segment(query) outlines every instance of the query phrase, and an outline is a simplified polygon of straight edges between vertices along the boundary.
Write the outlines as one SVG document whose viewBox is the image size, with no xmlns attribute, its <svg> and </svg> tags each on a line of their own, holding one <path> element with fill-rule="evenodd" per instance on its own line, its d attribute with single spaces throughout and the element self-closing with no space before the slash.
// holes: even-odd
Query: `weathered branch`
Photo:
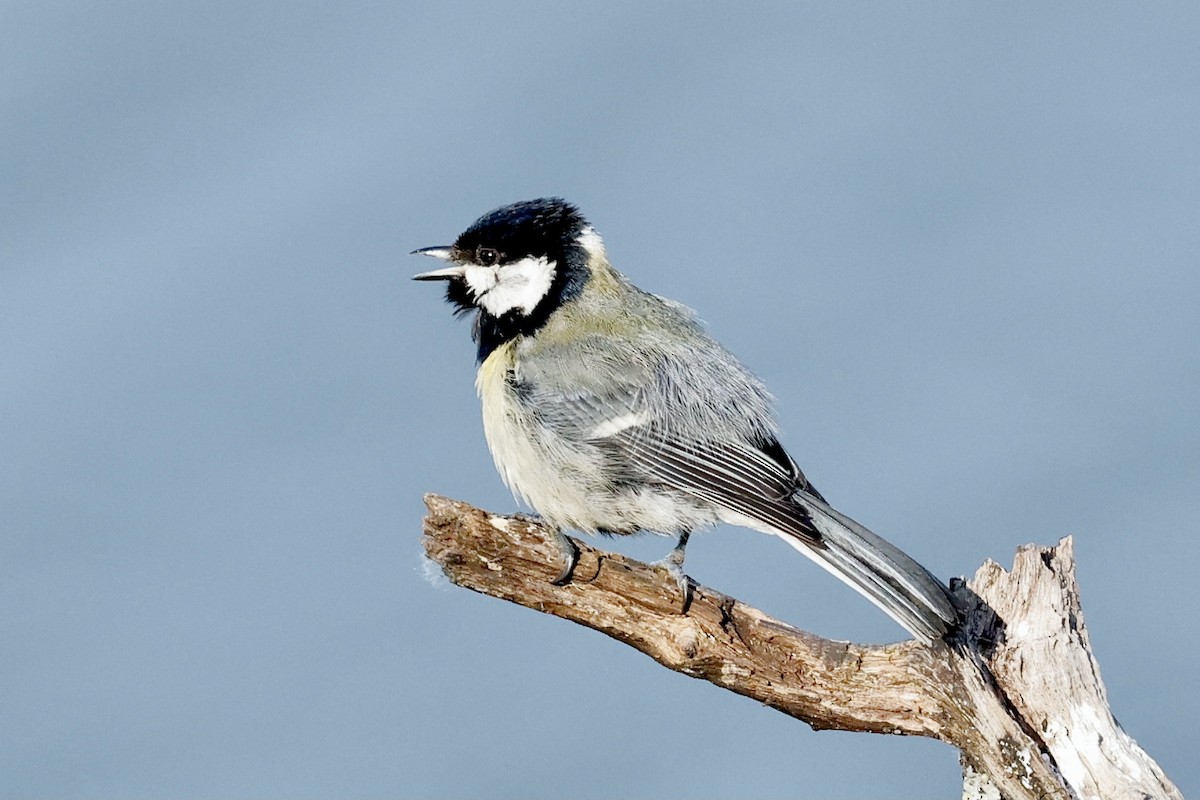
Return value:
<svg viewBox="0 0 1200 800">
<path fill-rule="evenodd" d="M 959 748 L 968 792 L 977 797 L 1034 798 L 1181 798 L 1174 785 L 1113 719 L 1082 620 L 1070 538 L 1053 548 L 1022 547 L 1011 573 L 988 561 L 968 584 L 957 580 L 953 588 L 967 620 L 955 641 L 927 646 L 914 641 L 878 646 L 837 642 L 806 633 L 706 587 L 694 586 L 687 606 L 675 581 L 665 570 L 577 542 L 581 556 L 569 585 L 553 585 L 560 559 L 554 535 L 536 522 L 517 517 L 496 516 L 454 500 L 428 494 L 424 534 L 425 551 L 453 583 L 591 627 L 640 650 L 668 668 L 711 682 L 805 721 L 815 728 L 928 736 Z"/>
</svg>

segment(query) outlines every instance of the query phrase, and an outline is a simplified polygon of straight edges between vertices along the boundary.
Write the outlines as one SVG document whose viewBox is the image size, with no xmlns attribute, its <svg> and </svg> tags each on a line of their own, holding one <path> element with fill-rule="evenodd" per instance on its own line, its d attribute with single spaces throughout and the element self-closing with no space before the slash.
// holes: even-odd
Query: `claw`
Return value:
<svg viewBox="0 0 1200 800">
<path fill-rule="evenodd" d="M 667 558 L 662 561 L 658 562 L 675 581 L 679 588 L 682 599 L 680 614 L 686 615 L 690 607 L 692 599 L 692 583 L 690 578 L 685 574 L 681 568 L 672 563 Z"/>
<path fill-rule="evenodd" d="M 665 558 L 655 564 L 664 568 L 675 581 L 683 598 L 682 603 L 681 613 L 686 615 L 692 600 L 692 581 L 683 571 L 686 544 L 690 535 L 690 531 L 686 531 L 680 535 L 677 545 Z"/>
<path fill-rule="evenodd" d="M 560 531 L 556 529 L 555 533 L 565 562 L 561 572 L 551 583 L 557 586 L 563 586 L 570 583 L 574 570 L 578 562 L 580 554 L 579 549 L 571 539 Z"/>
</svg>

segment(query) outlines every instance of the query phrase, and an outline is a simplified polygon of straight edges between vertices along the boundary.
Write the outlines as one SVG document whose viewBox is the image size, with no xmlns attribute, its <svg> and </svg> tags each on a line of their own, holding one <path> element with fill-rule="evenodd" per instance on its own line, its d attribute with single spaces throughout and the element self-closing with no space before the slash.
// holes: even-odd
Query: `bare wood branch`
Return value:
<svg viewBox="0 0 1200 800">
<path fill-rule="evenodd" d="M 707 587 L 695 586 L 685 611 L 681 590 L 665 570 L 577 542 L 581 557 L 569 585 L 553 585 L 560 559 L 554 535 L 532 520 L 493 515 L 458 501 L 428 494 L 423 543 L 427 554 L 455 584 L 594 628 L 643 652 L 666 667 L 751 698 L 822 729 L 917 735 L 939 739 L 959 748 L 971 796 L 1017 798 L 1122 797 L 1181 798 L 1157 766 L 1113 720 L 1082 621 L 1069 538 L 1055 548 L 1023 547 L 1011 574 L 989 561 L 970 583 L 956 582 L 955 593 L 967 616 L 961 635 L 955 641 L 927 646 L 914 641 L 885 645 L 861 645 L 825 639 L 795 628 Z"/>
<path fill-rule="evenodd" d="M 1072 539 L 1068 537 L 1053 549 L 1026 545 L 1019 549 L 1011 573 L 990 561 L 980 568 L 970 586 L 1000 619 L 1007 621 L 1002 643 L 991 657 L 991 670 L 1015 711 L 1038 736 L 1067 783 L 1079 797 L 1182 797 L 1155 762 L 1122 730 L 1110 711 L 1108 698 L 1084 623 L 1077 583 Z"/>
</svg>

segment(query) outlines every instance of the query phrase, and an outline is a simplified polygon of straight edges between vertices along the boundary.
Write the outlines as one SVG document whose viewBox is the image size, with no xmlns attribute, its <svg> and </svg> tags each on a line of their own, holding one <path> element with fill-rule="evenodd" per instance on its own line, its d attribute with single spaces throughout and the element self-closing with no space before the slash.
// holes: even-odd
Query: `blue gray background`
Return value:
<svg viewBox="0 0 1200 800">
<path fill-rule="evenodd" d="M 670 672 L 593 632 L 430 580 L 418 544 L 423 491 L 443 492 L 501 512 L 516 508 L 494 472 L 480 431 L 468 327 L 410 274 L 428 266 L 407 251 L 448 242 L 477 215 L 504 202 L 555 193 L 577 201 L 605 236 L 614 263 L 644 287 L 691 304 L 777 393 L 787 446 L 833 503 L 898 542 L 942 576 L 972 573 L 987 557 L 1008 564 L 1017 545 L 1075 534 L 1086 618 L 1118 718 L 1186 792 L 1200 792 L 1195 750 L 1200 429 L 1200 277 L 1200 13 L 1193 4 L 971 5 L 780 4 L 738 8 L 681 4 L 36 3 L 0 5 L 0 794 L 11 797 L 951 797 L 959 791 L 955 752 L 933 741 L 811 731 L 781 714 Z M 777 540 L 724 528 L 692 541 L 688 572 L 702 581 L 821 634 L 869 642 L 901 638 L 898 627 Z M 671 542 L 650 536 L 614 544 L 637 557 L 660 558 Z"/>
</svg>

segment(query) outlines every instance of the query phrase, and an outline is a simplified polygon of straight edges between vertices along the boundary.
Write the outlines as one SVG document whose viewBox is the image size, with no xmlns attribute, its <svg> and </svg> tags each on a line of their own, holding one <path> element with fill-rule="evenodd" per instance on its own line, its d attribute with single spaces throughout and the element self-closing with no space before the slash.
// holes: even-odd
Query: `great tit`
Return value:
<svg viewBox="0 0 1200 800">
<path fill-rule="evenodd" d="M 775 534 L 865 596 L 916 637 L 932 642 L 954 629 L 957 614 L 945 586 L 912 558 L 827 504 L 779 442 L 770 396 L 761 381 L 704 331 L 690 308 L 637 288 L 610 265 L 600 236 L 575 206 L 559 198 L 544 198 L 506 205 L 481 216 L 451 244 L 413 251 L 446 262 L 445 267 L 413 276 L 418 281 L 446 281 L 446 300 L 461 314 L 473 314 L 479 366 L 476 381 L 487 442 L 503 482 L 558 532 L 566 561 L 558 582 L 569 581 L 578 552 L 563 530 L 611 534 L 654 532 L 678 536 L 678 544 L 666 561 L 687 595 L 682 556 L 691 531 L 723 522 Z"/>
</svg>

